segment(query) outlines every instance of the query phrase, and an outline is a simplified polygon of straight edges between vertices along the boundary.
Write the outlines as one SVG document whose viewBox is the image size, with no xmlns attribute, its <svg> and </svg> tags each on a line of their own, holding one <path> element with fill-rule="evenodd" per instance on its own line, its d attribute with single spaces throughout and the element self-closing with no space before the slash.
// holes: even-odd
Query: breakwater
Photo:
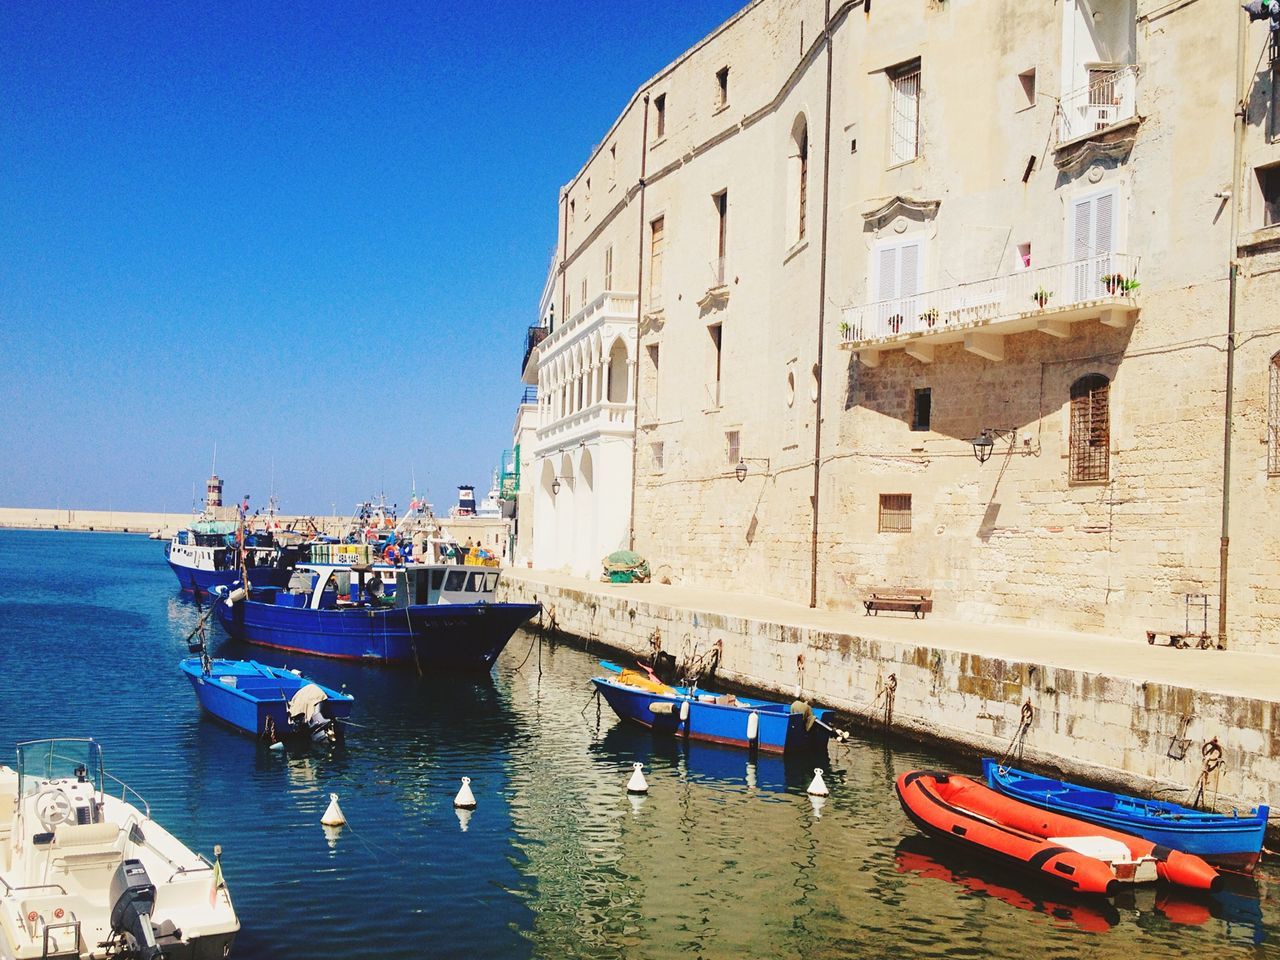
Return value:
<svg viewBox="0 0 1280 960">
<path fill-rule="evenodd" d="M 1205 797 L 1221 806 L 1267 803 L 1280 808 L 1280 686 L 1274 682 L 1276 659 L 1259 655 L 1150 647 L 1147 643 L 924 620 L 871 618 L 752 598 L 654 585 L 610 585 L 516 569 L 505 576 L 505 599 L 542 602 L 556 631 L 644 658 L 659 648 L 679 658 L 718 656 L 717 675 L 731 683 L 789 697 L 797 694 L 848 714 L 858 724 L 997 757 L 1016 747 L 1029 762 L 1110 787 L 1184 800 L 1203 786 Z"/>
</svg>

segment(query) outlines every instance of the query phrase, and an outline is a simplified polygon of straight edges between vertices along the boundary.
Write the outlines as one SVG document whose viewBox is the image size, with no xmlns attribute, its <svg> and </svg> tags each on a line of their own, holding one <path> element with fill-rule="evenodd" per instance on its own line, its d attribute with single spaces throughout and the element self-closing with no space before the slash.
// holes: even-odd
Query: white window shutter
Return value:
<svg viewBox="0 0 1280 960">
<path fill-rule="evenodd" d="M 1115 196 L 1112 192 L 1096 197 L 1093 203 L 1095 215 L 1094 220 L 1095 224 L 1092 253 L 1099 255 L 1112 253 L 1115 249 L 1113 215 L 1115 203 Z"/>
<path fill-rule="evenodd" d="M 905 297 L 914 295 L 920 291 L 921 244 L 917 242 L 903 245 L 899 248 L 900 252 L 899 258 L 900 270 L 899 295 Z"/>
<path fill-rule="evenodd" d="M 1085 200 L 1074 203 L 1074 249 L 1072 259 L 1078 261 L 1093 255 L 1093 200 Z"/>
<path fill-rule="evenodd" d="M 878 265 L 879 267 L 877 300 L 886 300 L 895 298 L 899 296 L 898 277 L 900 247 L 884 247 L 880 249 Z"/>
</svg>

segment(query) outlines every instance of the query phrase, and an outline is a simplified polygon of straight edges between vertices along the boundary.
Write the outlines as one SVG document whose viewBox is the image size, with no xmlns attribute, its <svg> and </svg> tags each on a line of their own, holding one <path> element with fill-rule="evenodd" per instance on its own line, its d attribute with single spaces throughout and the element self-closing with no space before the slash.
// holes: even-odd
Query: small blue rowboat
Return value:
<svg viewBox="0 0 1280 960">
<path fill-rule="evenodd" d="M 341 740 L 342 731 L 338 722 L 350 716 L 354 696 L 322 686 L 297 673 L 257 662 L 193 657 L 182 660 L 180 667 L 191 683 L 202 708 L 215 717 L 271 743 L 295 737 L 335 741 Z"/>
<path fill-rule="evenodd" d="M 615 677 L 596 677 L 591 681 L 620 719 L 638 723 L 655 731 L 681 737 L 781 753 L 805 751 L 825 752 L 831 731 L 822 719 L 827 711 L 800 703 L 790 704 L 730 695 L 717 695 L 687 688 L 662 684 L 629 670 L 623 670 Z M 606 663 L 606 669 L 618 669 Z"/>
<path fill-rule="evenodd" d="M 1245 813 L 1234 812 L 1226 814 L 1203 811 L 1167 802 L 1141 799 L 1051 779 L 1004 766 L 989 758 L 983 760 L 983 776 L 990 787 L 1012 798 L 1046 809 L 1140 836 L 1167 848 L 1197 855 L 1211 863 L 1251 872 L 1260 857 L 1269 811 L 1268 806 L 1260 806 Z"/>
</svg>

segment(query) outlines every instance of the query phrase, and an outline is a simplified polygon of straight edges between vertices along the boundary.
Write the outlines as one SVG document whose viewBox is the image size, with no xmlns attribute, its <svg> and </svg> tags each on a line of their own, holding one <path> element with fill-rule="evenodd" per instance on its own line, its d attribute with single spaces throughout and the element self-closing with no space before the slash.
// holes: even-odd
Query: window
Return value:
<svg viewBox="0 0 1280 960">
<path fill-rule="evenodd" d="M 1267 416 L 1267 467 L 1269 476 L 1280 476 L 1280 352 L 1271 358 L 1269 374 L 1269 390 Z"/>
<path fill-rule="evenodd" d="M 1112 254 L 1115 250 L 1115 214 L 1118 195 L 1113 190 L 1077 199 L 1073 203 L 1073 223 L 1074 297 L 1076 301 L 1092 299 L 1102 295 L 1102 277 L 1111 273 Z"/>
<path fill-rule="evenodd" d="M 878 532 L 885 533 L 911 533 L 912 494 L 880 494 L 879 499 L 879 517 Z"/>
<path fill-rule="evenodd" d="M 732 466 L 737 464 L 741 460 L 740 437 L 740 432 L 736 430 L 725 432 L 726 440 L 727 460 L 728 464 Z"/>
<path fill-rule="evenodd" d="M 664 462 L 663 458 L 664 450 L 664 445 L 661 441 L 650 443 L 651 460 L 653 469 L 660 472 L 664 469 Z"/>
<path fill-rule="evenodd" d="M 1030 242 L 1017 244 L 1015 268 L 1019 270 L 1024 269 L 1029 269 L 1032 265 L 1032 246 Z"/>
<path fill-rule="evenodd" d="M 652 418 L 657 419 L 659 407 L 660 387 L 660 353 L 658 344 L 650 344 L 645 347 L 650 361 L 651 371 L 651 381 L 652 385 L 649 391 Z"/>
<path fill-rule="evenodd" d="M 890 166 L 904 163 L 919 157 L 919 126 L 921 79 L 920 60 L 915 61 L 889 72 L 891 88 L 890 125 Z"/>
<path fill-rule="evenodd" d="M 570 199 L 569 206 L 569 224 L 573 225 L 575 218 L 576 201 Z"/>
<path fill-rule="evenodd" d="M 614 144 L 610 146 L 609 159 L 609 172 L 610 188 L 611 190 L 616 181 L 617 155 L 617 146 Z"/>
<path fill-rule="evenodd" d="M 650 300 L 652 305 L 660 306 L 662 302 L 662 279 L 663 271 L 662 266 L 664 243 L 665 217 L 659 217 L 650 223 L 651 235 L 650 283 Z"/>
<path fill-rule="evenodd" d="M 666 96 L 663 94 L 655 97 L 653 103 L 655 111 L 655 139 L 660 139 L 665 136 L 666 130 Z"/>
<path fill-rule="evenodd" d="M 1071 387 L 1070 402 L 1069 472 L 1071 481 L 1083 482 L 1108 479 L 1110 438 L 1109 425 L 1109 380 L 1101 374 L 1091 374 L 1077 380 Z"/>
<path fill-rule="evenodd" d="M 449 571 L 444 588 L 447 592 L 463 591 L 467 575 L 465 571 Z"/>
<path fill-rule="evenodd" d="M 713 282 L 716 287 L 725 284 L 725 265 L 727 234 L 728 191 L 722 191 L 712 196 L 716 210 L 718 223 L 717 227 L 716 258 L 713 264 Z"/>
<path fill-rule="evenodd" d="M 1020 108 L 1031 107 L 1035 105 L 1036 95 L 1036 72 L 1034 68 L 1021 73 L 1018 77 L 1022 98 L 1019 104 Z"/>
<path fill-rule="evenodd" d="M 604 291 L 610 291 L 613 287 L 613 276 L 612 272 L 613 266 L 613 250 L 611 245 L 606 248 L 604 258 Z"/>
<path fill-rule="evenodd" d="M 587 278 L 584 276 L 581 283 L 581 307 L 585 307 L 587 302 Z"/>
<path fill-rule="evenodd" d="M 716 75 L 717 87 L 717 97 L 716 106 L 721 107 L 727 105 L 728 101 L 729 77 L 729 68 L 726 66 L 717 71 Z"/>
<path fill-rule="evenodd" d="M 712 358 L 712 371 L 713 377 L 710 391 L 712 406 L 719 407 L 721 400 L 721 373 L 722 351 L 722 324 L 715 324 L 708 327 L 708 331 L 712 342 L 713 351 Z"/>
<path fill-rule="evenodd" d="M 1280 223 L 1280 165 L 1256 169 L 1256 174 L 1263 202 L 1263 226 L 1268 226 Z"/>
<path fill-rule="evenodd" d="M 931 388 L 919 388 L 914 390 L 911 429 L 915 431 L 926 431 L 930 430 L 931 414 Z"/>
<path fill-rule="evenodd" d="M 798 189 L 798 240 L 804 239 L 806 234 L 807 208 L 807 187 L 808 175 L 809 143 L 807 125 L 801 129 L 798 142 L 798 174 L 799 178 Z"/>
<path fill-rule="evenodd" d="M 877 249 L 873 268 L 875 272 L 873 287 L 876 291 L 876 299 L 881 302 L 876 321 L 888 324 L 888 331 L 894 334 L 899 333 L 904 323 L 911 324 L 918 315 L 918 294 L 921 288 L 922 264 L 922 241 L 916 240 L 882 244 Z"/>
</svg>

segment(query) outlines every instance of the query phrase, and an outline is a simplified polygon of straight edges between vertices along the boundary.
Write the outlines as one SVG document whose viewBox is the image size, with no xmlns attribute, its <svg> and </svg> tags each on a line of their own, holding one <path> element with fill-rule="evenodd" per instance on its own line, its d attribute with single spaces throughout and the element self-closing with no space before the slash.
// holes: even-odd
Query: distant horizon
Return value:
<svg viewBox="0 0 1280 960">
<path fill-rule="evenodd" d="M 0 314 L 8 338 L 0 359 L 0 503 L 20 508 L 190 512 L 192 482 L 201 498 L 215 447 L 227 499 L 265 504 L 273 487 L 290 514 L 339 513 L 381 491 L 403 506 L 414 487 L 438 504 L 451 502 L 460 482 L 484 492 L 512 437 L 525 329 L 534 322 L 555 243 L 559 188 L 573 177 L 639 86 L 742 8 L 744 0 L 604 5 L 568 0 L 532 8 L 432 7 L 394 0 L 374 8 L 344 0 L 314 11 L 233 2 L 215 7 L 143 5 L 127 10 L 39 3 L 0 7 L 8 62 L 0 114 L 8 136 L 0 158 Z"/>
</svg>

